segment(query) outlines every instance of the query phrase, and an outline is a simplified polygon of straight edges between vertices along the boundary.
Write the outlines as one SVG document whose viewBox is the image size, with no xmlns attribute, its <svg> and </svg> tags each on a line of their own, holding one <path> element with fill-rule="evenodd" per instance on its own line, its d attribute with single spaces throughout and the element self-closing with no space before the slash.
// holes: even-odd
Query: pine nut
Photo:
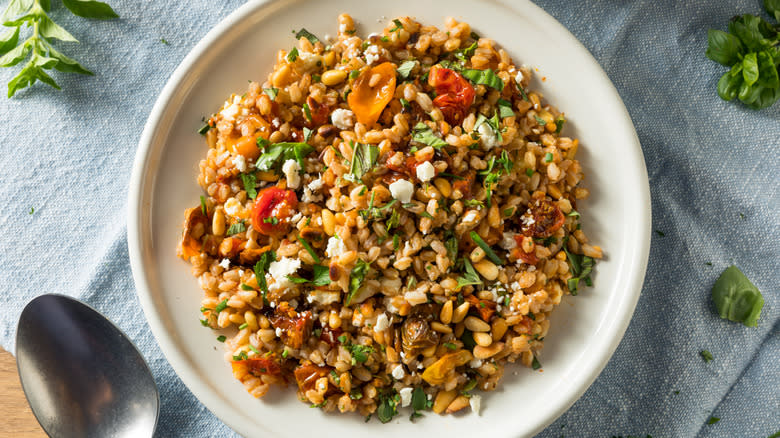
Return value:
<svg viewBox="0 0 780 438">
<path fill-rule="evenodd" d="M 492 344 L 493 340 L 490 334 L 486 332 L 473 332 L 473 338 L 476 344 L 480 346 L 487 347 Z"/>
<path fill-rule="evenodd" d="M 440 314 L 440 319 L 443 324 L 448 324 L 452 322 L 453 314 L 453 302 L 449 299 L 442 307 Z"/>
<path fill-rule="evenodd" d="M 452 329 L 447 325 L 435 321 L 430 323 L 430 325 L 433 330 L 440 333 L 452 333 Z"/>
<path fill-rule="evenodd" d="M 474 268 L 486 279 L 490 281 L 495 280 L 498 276 L 499 271 L 497 266 L 489 260 L 483 259 L 478 262 L 474 264 Z"/>
<path fill-rule="evenodd" d="M 497 341 L 501 339 L 505 334 L 508 328 L 506 321 L 502 318 L 498 318 L 493 321 L 491 332 L 493 339 Z"/>
<path fill-rule="evenodd" d="M 436 396 L 432 409 L 435 413 L 440 414 L 453 402 L 457 395 L 456 389 L 455 391 L 454 389 L 449 391 L 440 391 Z"/>
<path fill-rule="evenodd" d="M 460 305 L 454 310 L 452 319 L 451 323 L 460 323 L 466 316 L 470 306 L 469 302 L 465 302 Z"/>
<path fill-rule="evenodd" d="M 500 342 L 496 342 L 488 347 L 478 345 L 474 347 L 473 354 L 476 359 L 487 359 L 499 353 L 503 348 L 504 344 Z"/>
<path fill-rule="evenodd" d="M 345 71 L 341 70 L 337 70 L 329 70 L 322 73 L 321 78 L 322 83 L 327 86 L 333 86 L 338 84 L 344 81 L 347 75 Z"/>
<path fill-rule="evenodd" d="M 489 332 L 491 328 L 489 327 L 491 326 L 479 318 L 474 316 L 467 316 L 464 322 L 466 327 L 473 332 Z"/>
</svg>

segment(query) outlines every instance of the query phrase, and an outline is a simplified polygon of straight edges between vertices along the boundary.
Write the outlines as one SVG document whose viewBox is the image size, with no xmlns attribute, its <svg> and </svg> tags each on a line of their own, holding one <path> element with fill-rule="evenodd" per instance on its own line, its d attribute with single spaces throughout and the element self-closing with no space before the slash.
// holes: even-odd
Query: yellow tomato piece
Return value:
<svg viewBox="0 0 780 438">
<path fill-rule="evenodd" d="M 396 69 L 394 63 L 386 62 L 365 70 L 354 80 L 352 91 L 348 96 L 348 104 L 359 122 L 369 127 L 376 122 L 384 109 L 394 96 L 396 84 Z"/>
<path fill-rule="evenodd" d="M 441 358 L 426 368 L 422 375 L 422 378 L 431 385 L 441 385 L 446 382 L 456 367 L 464 365 L 470 361 L 473 357 L 471 353 L 467 350 L 459 350 L 459 351 L 442 356 Z"/>
</svg>

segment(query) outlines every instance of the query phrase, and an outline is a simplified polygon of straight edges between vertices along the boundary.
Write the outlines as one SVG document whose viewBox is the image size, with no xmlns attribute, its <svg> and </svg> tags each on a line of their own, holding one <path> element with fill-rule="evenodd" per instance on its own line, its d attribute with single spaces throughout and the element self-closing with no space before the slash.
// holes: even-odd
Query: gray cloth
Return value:
<svg viewBox="0 0 780 438">
<path fill-rule="evenodd" d="M 646 281 L 632 323 L 611 361 L 585 395 L 539 437 L 598 437 L 621 435 L 664 437 L 766 437 L 780 429 L 780 327 L 778 323 L 780 234 L 779 188 L 780 104 L 758 112 L 718 99 L 714 86 L 725 69 L 705 58 L 707 28 L 725 28 L 731 15 L 760 12 L 760 1 L 699 2 L 590 0 L 578 2 L 538 0 L 538 4 L 565 25 L 593 54 L 615 84 L 632 117 L 641 141 L 650 179 L 653 207 L 653 239 Z M 88 23 L 56 8 L 52 16 L 83 43 L 59 45 L 63 51 L 97 72 L 95 77 L 55 74 L 62 92 L 38 85 L 9 100 L 0 98 L 0 143 L 5 158 L 0 163 L 0 226 L 7 238 L 0 240 L 1 292 L 9 300 L 0 310 L 0 346 L 12 351 L 16 321 L 24 304 L 37 294 L 55 292 L 77 296 L 108 315 L 135 341 L 149 362 L 162 393 L 159 436 L 235 436 L 191 395 L 169 366 L 150 333 L 134 291 L 126 245 L 126 191 L 139 134 L 157 95 L 180 60 L 211 27 L 243 2 L 237 0 L 143 3 L 111 0 L 121 20 Z M 757 329 L 718 319 L 710 301 L 710 289 L 721 271 L 731 264 L 737 264 L 763 293 L 766 303 Z M 6 83 L 18 69 L 1 69 L 0 82 Z M 715 360 L 705 364 L 698 352 L 707 349 Z M 711 416 L 722 418 L 717 424 L 706 425 Z"/>
</svg>

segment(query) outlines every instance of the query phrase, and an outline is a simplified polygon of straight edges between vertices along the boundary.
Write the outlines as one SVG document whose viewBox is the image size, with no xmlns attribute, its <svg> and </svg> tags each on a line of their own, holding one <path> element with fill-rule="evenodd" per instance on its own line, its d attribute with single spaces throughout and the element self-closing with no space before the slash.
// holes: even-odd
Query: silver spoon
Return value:
<svg viewBox="0 0 780 438">
<path fill-rule="evenodd" d="M 125 334 L 105 317 L 89 306 L 67 296 L 50 294 L 37 297 L 27 304 L 21 315 L 17 329 L 16 344 L 17 365 L 23 389 L 34 414 L 46 433 L 53 437 L 152 437 L 159 413 L 159 393 L 149 368 L 140 353 Z"/>
</svg>

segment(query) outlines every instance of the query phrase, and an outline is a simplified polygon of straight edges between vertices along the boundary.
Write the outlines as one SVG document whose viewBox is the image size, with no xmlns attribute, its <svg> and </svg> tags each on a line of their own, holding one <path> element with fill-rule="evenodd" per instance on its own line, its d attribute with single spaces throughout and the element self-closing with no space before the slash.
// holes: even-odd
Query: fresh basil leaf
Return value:
<svg viewBox="0 0 780 438">
<path fill-rule="evenodd" d="M 55 50 L 51 45 L 48 49 L 50 57 L 57 59 L 59 61 L 54 66 L 55 69 L 62 72 L 83 74 L 86 75 L 94 75 L 93 72 L 85 68 L 76 61 Z"/>
<path fill-rule="evenodd" d="M 117 18 L 120 16 L 107 4 L 102 2 L 91 0 L 63 0 L 63 4 L 75 15 L 86 18 L 99 19 L 103 20 Z"/>
<path fill-rule="evenodd" d="M 474 41 L 469 47 L 462 49 L 457 50 L 453 53 L 455 57 L 462 61 L 467 61 L 475 52 L 478 45 L 478 41 Z"/>
<path fill-rule="evenodd" d="M 736 98 L 737 94 L 742 82 L 742 78 L 731 75 L 729 71 L 723 74 L 717 84 L 717 90 L 718 94 L 722 99 L 726 101 L 730 101 Z"/>
<path fill-rule="evenodd" d="M 301 37 L 305 37 L 307 39 L 313 44 L 314 44 L 320 41 L 317 37 L 308 31 L 304 28 L 300 28 L 302 29 L 295 34 L 296 39 L 300 40 Z"/>
<path fill-rule="evenodd" d="M 0 56 L 4 55 L 9 52 L 17 46 L 19 36 L 21 27 L 17 27 L 13 29 L 9 29 L 4 35 L 0 36 Z"/>
<path fill-rule="evenodd" d="M 724 271 L 715 283 L 712 289 L 712 299 L 718 313 L 721 318 L 736 322 L 740 322 L 749 327 L 756 327 L 764 302 L 763 296 L 755 285 L 736 266 L 732 265 Z"/>
<path fill-rule="evenodd" d="M 271 88 L 263 88 L 263 91 L 273 102 L 278 94 L 279 89 L 274 87 L 269 87 Z"/>
<path fill-rule="evenodd" d="M 512 106 L 510 102 L 500 98 L 497 101 L 499 113 L 499 117 L 502 119 L 508 117 L 514 117 L 515 115 Z"/>
<path fill-rule="evenodd" d="M 359 258 L 350 273 L 349 290 L 344 305 L 348 306 L 362 285 L 364 279 L 370 268 L 370 264 Z"/>
<path fill-rule="evenodd" d="M 8 67 L 13 66 L 18 64 L 27 57 L 30 53 L 32 49 L 32 45 L 28 40 L 26 42 L 9 51 L 3 55 L 0 59 L 0 67 Z"/>
<path fill-rule="evenodd" d="M 355 144 L 353 142 L 353 155 L 350 164 L 350 173 L 344 177 L 351 181 L 356 182 L 360 181 L 364 175 L 372 169 L 376 163 L 379 154 L 379 150 L 378 146 L 359 143 Z"/>
<path fill-rule="evenodd" d="M 78 42 L 76 38 L 74 37 L 66 30 L 52 21 L 51 19 L 44 15 L 45 16 L 40 17 L 39 24 L 39 31 L 42 36 L 46 38 L 54 38 L 62 41 L 71 42 Z"/>
<path fill-rule="evenodd" d="M 729 67 L 738 62 L 740 54 L 744 53 L 744 47 L 738 38 L 735 36 L 720 30 L 710 29 L 708 32 L 708 47 L 706 51 L 706 56 L 710 59 L 723 65 Z"/>
<path fill-rule="evenodd" d="M 228 229 L 226 233 L 227 236 L 230 236 L 241 233 L 245 231 L 246 231 L 246 227 L 243 221 L 240 221 L 236 223 L 231 225 Z"/>
<path fill-rule="evenodd" d="M 256 177 L 254 173 L 241 173 L 240 177 L 242 181 L 245 192 L 246 190 L 247 196 L 251 199 L 255 199 L 257 195 L 256 187 L 257 183 Z"/>
<path fill-rule="evenodd" d="M 7 6 L 4 12 L 0 18 L 0 22 L 7 26 L 15 26 L 11 24 L 12 20 L 18 16 L 28 11 L 32 8 L 33 4 L 33 0 L 11 0 Z"/>
<path fill-rule="evenodd" d="M 757 59 L 759 71 L 759 81 L 762 86 L 768 88 L 776 88 L 780 87 L 780 77 L 772 56 L 769 51 L 762 51 L 757 54 Z"/>
<path fill-rule="evenodd" d="M 414 411 L 422 411 L 426 409 L 427 405 L 427 397 L 424 392 L 422 387 L 418 386 L 413 390 L 411 404 Z"/>
<path fill-rule="evenodd" d="M 328 266 L 324 266 L 317 264 L 319 265 L 313 265 L 313 277 L 311 283 L 315 286 L 324 286 L 330 284 L 331 282 Z"/>
<path fill-rule="evenodd" d="M 412 140 L 421 143 L 431 146 L 438 150 L 442 147 L 447 146 L 447 142 L 435 135 L 429 126 L 422 122 L 418 122 L 414 127 L 412 131 Z"/>
<path fill-rule="evenodd" d="M 776 21 L 780 22 L 780 0 L 764 0 L 764 7 L 768 14 L 774 17 Z"/>
<path fill-rule="evenodd" d="M 396 399 L 398 396 L 393 389 L 393 394 L 389 395 L 380 395 L 380 402 L 378 407 L 377 405 L 376 413 L 378 418 L 382 423 L 386 423 L 392 420 L 392 419 L 397 413 L 397 403 L 398 403 Z"/>
<path fill-rule="evenodd" d="M 481 70 L 469 69 L 465 69 L 460 72 L 467 79 L 478 85 L 486 85 L 499 91 L 503 91 L 504 84 L 502 80 L 498 77 L 492 69 Z"/>
<path fill-rule="evenodd" d="M 314 151 L 313 147 L 305 143 L 295 142 L 282 142 L 273 144 L 267 147 L 265 151 L 256 161 L 256 168 L 262 171 L 268 171 L 273 169 L 277 169 L 286 161 L 292 159 L 297 161 L 302 171 L 306 168 L 303 159 L 309 154 Z"/>
<path fill-rule="evenodd" d="M 772 42 L 765 38 L 765 33 L 769 33 L 772 27 L 761 18 L 755 15 L 745 14 L 745 15 L 734 17 L 730 22 L 728 28 L 730 33 L 739 38 L 748 52 L 763 50 L 772 46 Z"/>
<path fill-rule="evenodd" d="M 287 55 L 286 57 L 287 61 L 291 63 L 295 61 L 298 57 L 299 52 L 298 52 L 297 48 L 293 47 Z"/>
<path fill-rule="evenodd" d="M 759 74 L 758 68 L 757 53 L 752 52 L 745 55 L 742 62 L 743 70 L 742 68 L 743 77 L 744 81 L 747 86 L 751 86 L 758 80 Z"/>
<path fill-rule="evenodd" d="M 411 73 L 412 69 L 416 66 L 417 62 L 412 60 L 407 60 L 397 67 L 396 71 L 401 80 L 405 80 L 408 79 Z"/>
<path fill-rule="evenodd" d="M 12 97 L 17 91 L 32 85 L 37 81 L 40 81 L 49 85 L 56 89 L 60 89 L 57 83 L 43 71 L 41 67 L 37 66 L 35 59 L 31 59 L 19 73 L 8 83 L 8 98 Z"/>
</svg>

